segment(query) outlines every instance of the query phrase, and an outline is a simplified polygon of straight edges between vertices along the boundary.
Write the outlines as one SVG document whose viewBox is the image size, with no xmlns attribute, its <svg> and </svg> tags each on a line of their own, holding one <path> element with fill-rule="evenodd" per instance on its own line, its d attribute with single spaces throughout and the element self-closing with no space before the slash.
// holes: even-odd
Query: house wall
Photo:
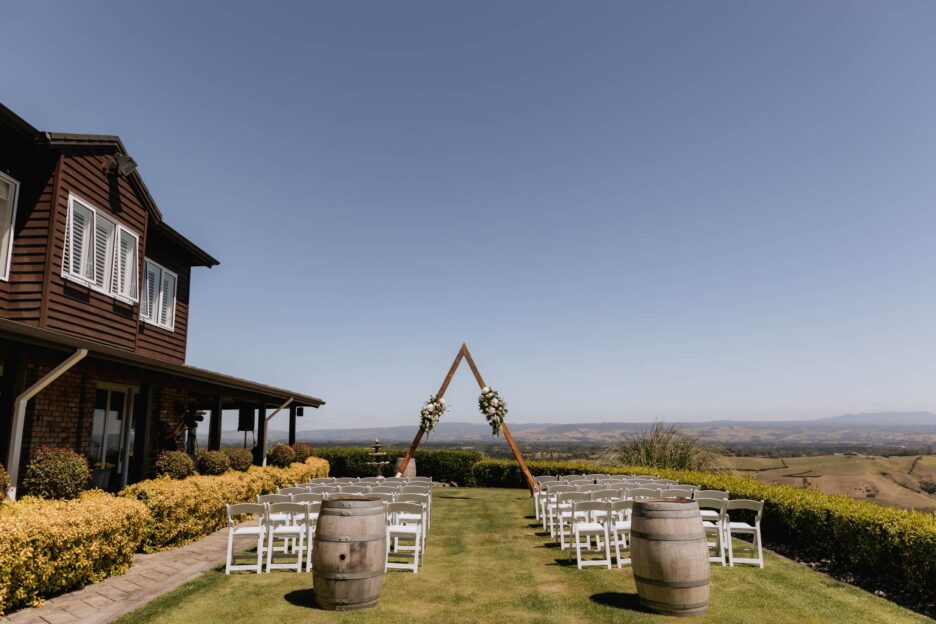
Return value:
<svg viewBox="0 0 936 624">
<path fill-rule="evenodd" d="M 123 177 L 111 178 L 104 172 L 111 157 L 109 150 L 92 151 L 87 149 L 59 152 L 37 150 L 9 131 L 0 127 L 0 169 L 21 182 L 14 239 L 11 278 L 9 282 L 0 281 L 0 316 L 89 339 L 175 363 L 185 362 L 188 329 L 191 269 L 187 256 L 172 242 L 149 227 L 151 216 L 132 185 Z M 169 331 L 140 320 L 140 303 L 126 303 L 62 276 L 70 192 L 139 235 L 138 264 L 138 285 L 142 291 L 144 257 L 149 257 L 178 274 L 174 331 Z"/>
</svg>

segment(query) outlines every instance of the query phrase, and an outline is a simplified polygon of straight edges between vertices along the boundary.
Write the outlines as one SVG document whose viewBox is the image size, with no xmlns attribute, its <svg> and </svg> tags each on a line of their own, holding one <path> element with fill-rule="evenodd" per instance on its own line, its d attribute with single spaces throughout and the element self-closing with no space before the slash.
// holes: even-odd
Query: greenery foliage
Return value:
<svg viewBox="0 0 936 624">
<path fill-rule="evenodd" d="M 624 467 L 585 461 L 528 462 L 532 475 L 580 474 L 598 472 L 612 474 L 641 474 L 673 479 L 707 489 L 727 490 L 731 497 L 766 501 L 761 530 L 766 543 L 813 560 L 829 560 L 836 569 L 852 574 L 861 585 L 908 594 L 932 601 L 936 599 L 936 587 L 931 582 L 936 576 L 936 517 L 930 514 L 881 506 L 843 496 L 833 496 L 791 486 L 766 484 L 751 477 L 721 473 L 660 469 L 636 466 Z M 526 487 L 517 462 L 502 460 L 483 460 L 473 466 L 475 484 L 485 487 Z"/>
<path fill-rule="evenodd" d="M 296 460 L 296 453 L 294 449 L 288 445 L 284 444 L 278 444 L 269 451 L 267 460 L 269 464 L 283 468 L 287 467 Z"/>
<path fill-rule="evenodd" d="M 313 478 L 329 476 L 329 463 L 317 458 L 309 458 L 304 464 L 294 463 L 287 468 L 269 466 L 264 468 L 253 466 L 245 473 L 230 472 L 216 476 L 197 475 L 181 480 L 163 478 L 144 481 L 125 488 L 118 496 L 138 500 L 149 509 L 152 519 L 144 531 L 141 547 L 144 552 L 151 552 L 181 545 L 199 538 L 226 525 L 225 504 L 254 501 L 257 494 L 273 493 L 280 487 L 301 483 Z"/>
<path fill-rule="evenodd" d="M 202 450 L 196 455 L 196 465 L 198 473 L 204 475 L 220 475 L 230 470 L 230 462 L 228 456 L 224 453 L 220 451 Z"/>
<path fill-rule="evenodd" d="M 115 497 L 97 490 L 83 493 L 74 500 L 45 500 L 28 496 L 0 508 L 0 613 L 22 606 L 36 604 L 42 597 L 72 590 L 114 574 L 123 573 L 130 565 L 150 518 L 147 508 L 136 500 Z"/>
<path fill-rule="evenodd" d="M 195 466 L 190 456 L 181 451 L 163 451 L 158 456 L 155 463 L 156 475 L 168 477 L 172 479 L 185 479 L 195 473 Z"/>
<path fill-rule="evenodd" d="M 86 458 L 70 449 L 41 446 L 34 451 L 33 456 L 26 468 L 22 483 L 25 494 L 48 499 L 72 499 L 78 496 L 90 479 L 90 470 Z"/>
<path fill-rule="evenodd" d="M 222 449 L 228 459 L 231 469 L 240 472 L 246 472 L 253 464 L 253 454 L 250 449 L 230 447 Z"/>
<path fill-rule="evenodd" d="M 602 459 L 608 463 L 629 466 L 647 466 L 667 469 L 712 471 L 722 468 L 721 454 L 712 448 L 702 443 L 698 436 L 690 434 L 673 425 L 667 425 L 657 422 L 647 429 L 635 434 L 625 436 L 622 441 L 608 450 Z"/>
<path fill-rule="evenodd" d="M 295 461 L 303 464 L 308 457 L 314 456 L 314 449 L 310 444 L 303 442 L 296 442 L 291 446 L 295 453 Z"/>
<path fill-rule="evenodd" d="M 439 482 L 453 482 L 463 486 L 474 485 L 473 479 L 472 466 L 483 458 L 480 453 L 472 451 L 448 450 L 417 450 L 414 457 L 419 475 L 428 476 Z M 330 477 L 359 477 L 374 476 L 374 469 L 367 463 L 372 461 L 371 450 L 366 448 L 343 447 L 319 448 L 317 455 L 328 461 L 331 467 Z M 387 450 L 388 465 L 382 470 L 385 477 L 394 475 L 396 460 L 404 456 L 404 452 L 400 450 Z"/>
</svg>

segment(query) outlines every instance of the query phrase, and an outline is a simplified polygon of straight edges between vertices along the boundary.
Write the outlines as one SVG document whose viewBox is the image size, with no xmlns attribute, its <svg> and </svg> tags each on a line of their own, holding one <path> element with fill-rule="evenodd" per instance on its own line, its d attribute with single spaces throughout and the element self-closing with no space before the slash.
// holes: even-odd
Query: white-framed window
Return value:
<svg viewBox="0 0 936 624">
<path fill-rule="evenodd" d="M 141 306 L 141 320 L 160 327 L 174 332 L 174 325 L 178 277 L 176 273 L 145 257 L 144 285 Z"/>
<path fill-rule="evenodd" d="M 139 235 L 105 215 L 100 210 L 71 193 L 69 199 L 62 274 L 66 278 L 86 285 L 98 291 L 128 302 L 138 301 L 138 262 Z"/>
<path fill-rule="evenodd" d="M 9 281 L 12 258 L 12 252 L 19 184 L 16 180 L 0 172 L 0 280 Z"/>
</svg>

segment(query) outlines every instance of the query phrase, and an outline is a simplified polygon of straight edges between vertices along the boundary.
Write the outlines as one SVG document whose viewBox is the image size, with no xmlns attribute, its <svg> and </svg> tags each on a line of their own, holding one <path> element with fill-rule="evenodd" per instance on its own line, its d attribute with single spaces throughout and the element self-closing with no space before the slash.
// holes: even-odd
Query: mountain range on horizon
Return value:
<svg viewBox="0 0 936 624">
<path fill-rule="evenodd" d="M 931 444 L 936 442 L 936 414 L 925 410 L 845 414 L 817 419 L 786 421 L 720 420 L 696 422 L 660 421 L 675 425 L 708 441 L 723 443 L 794 443 L 822 442 L 903 444 L 910 442 Z M 627 434 L 636 433 L 650 426 L 651 422 L 596 422 L 592 423 L 511 423 L 510 428 L 517 442 L 540 443 L 607 444 Z M 386 443 L 405 443 L 411 441 L 417 429 L 416 424 L 380 427 L 335 428 L 303 430 L 297 431 L 297 439 L 314 443 L 362 443 L 378 439 Z M 490 427 L 479 417 L 479 422 L 441 421 L 426 441 L 440 443 L 485 443 L 491 441 Z M 286 439 L 287 431 L 272 428 L 268 433 L 270 441 Z M 223 436 L 226 441 L 243 440 L 243 433 L 224 431 Z"/>
</svg>

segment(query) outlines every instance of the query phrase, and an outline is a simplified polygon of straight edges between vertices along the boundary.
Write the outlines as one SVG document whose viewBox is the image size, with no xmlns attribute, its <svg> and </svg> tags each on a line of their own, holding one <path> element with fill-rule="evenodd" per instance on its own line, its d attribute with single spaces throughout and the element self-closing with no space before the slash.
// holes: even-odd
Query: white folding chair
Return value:
<svg viewBox="0 0 936 624">
<path fill-rule="evenodd" d="M 763 511 L 764 502 L 745 499 L 727 500 L 726 514 L 728 515 L 727 522 L 727 541 L 729 565 L 742 564 L 752 564 L 764 568 L 760 525 Z M 741 558 L 734 555 L 733 538 L 735 534 L 752 535 L 753 541 L 751 548 L 752 554 L 756 554 L 756 557 Z M 754 512 L 754 520 L 753 524 L 741 521 L 731 520 L 732 511 L 747 511 Z"/>
<path fill-rule="evenodd" d="M 262 570 L 265 532 L 266 528 L 266 505 L 254 503 L 241 503 L 239 504 L 228 504 L 226 508 L 228 527 L 228 538 L 225 574 L 229 574 L 233 571 L 252 571 L 259 574 Z M 234 564 L 234 541 L 237 536 L 255 536 L 257 541 L 257 559 L 255 564 Z M 236 526 L 235 517 L 251 515 L 255 517 L 256 524 Z"/>
<path fill-rule="evenodd" d="M 368 487 L 360 485 L 340 485 L 339 490 L 341 494 L 364 494 L 368 493 Z"/>
<path fill-rule="evenodd" d="M 427 494 L 410 493 L 400 493 L 395 496 L 394 502 L 402 502 L 418 504 L 421 510 L 421 518 L 418 519 L 405 512 L 398 514 L 399 520 L 404 523 L 408 521 L 415 522 L 418 520 L 421 524 L 422 547 L 424 551 L 431 524 L 429 497 Z"/>
<path fill-rule="evenodd" d="M 660 497 L 660 490 L 656 488 L 639 487 L 637 488 L 628 489 L 627 493 L 628 499 L 634 500 L 648 498 L 656 498 Z"/>
<path fill-rule="evenodd" d="M 277 493 L 281 495 L 291 495 L 296 494 L 307 493 L 309 490 L 308 486 L 295 486 L 293 487 L 279 488 Z"/>
<path fill-rule="evenodd" d="M 556 534 L 556 518 L 558 511 L 558 505 L 557 496 L 561 493 L 575 492 L 577 488 L 558 481 L 557 485 L 548 484 L 546 494 L 543 498 L 543 504 L 544 508 L 542 517 L 544 524 L 544 530 L 548 528 L 551 538 L 555 538 Z"/>
<path fill-rule="evenodd" d="M 289 521 L 269 526 L 267 533 L 267 558 L 266 569 L 267 573 L 274 569 L 295 569 L 297 573 L 302 571 L 305 540 L 308 531 L 309 519 L 309 507 L 307 503 L 279 502 L 268 504 L 268 513 L 271 517 L 275 515 L 289 516 Z M 273 561 L 274 541 L 277 537 L 282 538 L 285 544 L 290 540 L 294 540 L 292 549 L 296 556 L 296 562 L 278 563 Z M 283 550 L 288 553 L 288 547 Z"/>
<path fill-rule="evenodd" d="M 537 520 L 541 520 L 541 500 L 545 492 L 545 483 L 557 483 L 557 477 L 549 475 L 542 475 L 538 476 L 533 476 L 537 486 L 533 496 L 535 519 Z"/>
<path fill-rule="evenodd" d="M 611 570 L 610 543 L 608 525 L 600 521 L 599 516 L 606 519 L 609 515 L 610 507 L 608 503 L 597 501 L 573 501 L 571 514 L 572 522 L 572 535 L 578 570 L 585 566 L 605 566 Z M 583 560 L 582 555 L 583 548 L 588 552 L 598 552 L 603 550 L 604 558 Z M 591 541 L 593 537 L 596 542 L 596 548 L 591 550 Z M 571 559 L 572 553 L 570 548 L 569 558 Z"/>
<path fill-rule="evenodd" d="M 571 532 L 574 521 L 574 515 L 573 506 L 575 502 L 582 502 L 589 501 L 589 496 L 587 493 L 575 492 L 562 492 L 557 495 L 557 511 L 556 515 L 560 549 L 564 550 L 567 546 L 566 539 L 566 527 L 568 527 L 569 535 L 571 538 Z"/>
<path fill-rule="evenodd" d="M 726 563 L 726 519 L 727 499 L 697 498 L 697 503 L 703 518 L 702 522 L 706 537 L 707 544 L 710 551 L 714 550 L 716 554 L 709 556 L 709 562 L 720 563 L 723 567 Z M 708 540 L 714 537 L 714 541 Z"/>
<path fill-rule="evenodd" d="M 387 557 L 385 563 L 385 570 L 390 569 L 407 569 L 417 574 L 424 540 L 423 531 L 423 507 L 417 502 L 392 502 L 385 505 L 387 517 L 386 537 L 387 541 Z M 412 556 L 412 562 L 403 562 L 391 561 L 391 557 L 403 557 Z M 399 544 L 401 540 L 414 542 L 411 547 Z"/>
<path fill-rule="evenodd" d="M 308 502 L 308 517 L 306 537 L 306 571 L 312 571 L 312 557 L 314 541 L 314 537 L 321 508 L 321 502 Z"/>
<path fill-rule="evenodd" d="M 660 498 L 678 498 L 693 499 L 693 491 L 691 490 L 673 487 L 668 489 L 660 489 Z"/>
<path fill-rule="evenodd" d="M 622 546 L 629 551 L 630 536 L 631 528 L 631 513 L 633 505 L 633 500 L 626 499 L 611 502 L 610 507 L 610 516 L 611 520 L 608 525 L 610 536 L 614 543 L 617 567 L 621 568 L 623 564 L 631 564 L 630 557 L 622 558 L 621 553 Z"/>
</svg>

